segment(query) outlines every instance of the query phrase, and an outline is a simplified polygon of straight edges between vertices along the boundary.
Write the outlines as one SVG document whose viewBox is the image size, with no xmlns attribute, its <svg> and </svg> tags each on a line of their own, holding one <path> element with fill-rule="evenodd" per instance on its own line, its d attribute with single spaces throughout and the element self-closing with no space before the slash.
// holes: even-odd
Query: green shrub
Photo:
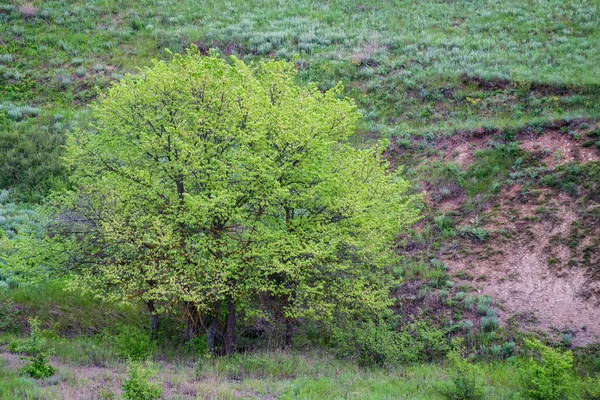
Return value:
<svg viewBox="0 0 600 400">
<path fill-rule="evenodd" d="M 356 359 L 361 366 L 395 366 L 433 360 L 445 356 L 450 347 L 444 331 L 432 326 L 423 320 L 402 326 L 401 331 L 396 331 L 390 324 L 381 322 L 377 324 L 370 320 L 365 322 L 349 324 L 343 327 L 336 327 L 332 329 L 331 342 L 333 352 L 340 357 Z"/>
<path fill-rule="evenodd" d="M 475 227 L 468 225 L 466 225 L 459 230 L 459 234 L 463 237 L 467 238 L 475 242 L 483 242 L 487 239 L 488 235 L 488 231 L 480 227 Z"/>
<path fill-rule="evenodd" d="M 16 352 L 26 354 L 30 356 L 29 363 L 20 370 L 21 374 L 36 379 L 42 379 L 52 376 L 56 372 L 55 368 L 48 364 L 48 357 L 49 353 L 44 352 L 43 348 L 45 344 L 45 340 L 41 336 L 39 325 L 39 321 L 35 318 L 29 318 L 30 330 L 30 337 L 26 340 L 15 346 L 12 342 L 11 344 L 12 350 Z"/>
<path fill-rule="evenodd" d="M 60 157 L 61 147 L 64 143 L 64 132 L 50 129 L 46 126 L 35 125 L 26 121 L 18 123 L 13 122 L 2 124 L 2 113 L 0 109 L 0 188 L 13 189 L 21 195 L 35 200 L 52 188 L 59 189 L 66 181 L 66 171 L 63 166 Z M 9 118 L 13 120 L 20 120 L 24 115 L 34 116 L 38 109 L 32 108 L 21 108 L 7 111 Z"/>
<path fill-rule="evenodd" d="M 582 398 L 585 400 L 600 400 L 600 376 L 596 376 L 595 378 L 587 377 L 582 381 L 581 390 Z"/>
<path fill-rule="evenodd" d="M 445 396 L 451 399 L 458 399 L 469 400 L 482 399 L 484 395 L 483 385 L 484 379 L 484 375 L 480 367 L 470 362 L 461 356 L 457 350 L 450 351 L 447 357 L 450 364 L 449 376 L 451 385 L 447 389 Z"/>
<path fill-rule="evenodd" d="M 531 340 L 525 339 L 526 346 L 530 353 L 528 360 L 520 367 L 525 387 L 525 393 L 528 398 L 539 400 L 556 400 L 567 399 L 571 396 L 573 389 L 573 378 L 572 374 L 573 358 L 573 354 L 569 351 L 563 352 L 544 345 L 538 340 Z"/>
<path fill-rule="evenodd" d="M 17 314 L 13 300 L 4 293 L 0 291 L 0 332 L 14 332 L 18 330 L 16 318 Z M 5 281 L 1 281 L 2 283 L 7 282 Z M 10 287 L 9 283 L 6 285 Z"/>
<path fill-rule="evenodd" d="M 130 362 L 128 365 L 128 377 L 122 386 L 123 398 L 127 400 L 151 400 L 160 399 L 162 395 L 162 390 L 158 385 L 147 381 L 158 374 L 158 369 L 149 364 L 142 365 L 140 362 Z"/>
<path fill-rule="evenodd" d="M 484 316 L 486 317 L 481 317 L 480 322 L 480 326 L 483 331 L 493 331 L 498 328 L 499 324 L 497 317 L 493 316 Z"/>
<path fill-rule="evenodd" d="M 472 296 L 466 296 L 463 301 L 463 305 L 465 309 L 469 311 L 472 309 L 474 301 Z"/>
<path fill-rule="evenodd" d="M 22 341 L 15 341 L 10 343 L 9 348 L 12 352 L 24 354 L 31 356 L 35 356 L 42 352 L 45 341 L 41 336 L 41 332 L 39 326 L 39 321 L 35 318 L 29 318 L 30 332 L 30 337 Z"/>
<path fill-rule="evenodd" d="M 489 305 L 480 303 L 478 304 L 477 305 L 477 310 L 480 315 L 486 315 L 488 311 L 488 306 Z"/>
<path fill-rule="evenodd" d="M 54 367 L 48 364 L 48 355 L 43 352 L 39 352 L 36 356 L 31 359 L 30 363 L 26 365 L 20 370 L 22 375 L 28 376 L 35 379 L 43 379 L 51 376 L 55 374 L 56 370 Z"/>
<path fill-rule="evenodd" d="M 444 214 L 437 216 L 434 218 L 434 222 L 439 230 L 439 231 L 443 231 L 447 229 L 452 228 L 453 224 L 453 222 L 452 218 Z"/>
<path fill-rule="evenodd" d="M 511 342 L 505 342 L 503 346 L 503 352 L 506 357 L 509 357 L 513 355 L 515 351 L 516 345 L 514 341 L 509 341 Z"/>
<path fill-rule="evenodd" d="M 117 333 L 110 338 L 115 348 L 117 356 L 133 360 L 139 360 L 147 358 L 153 355 L 157 349 L 156 343 L 150 339 L 150 335 L 139 328 L 135 326 L 126 325 L 122 325 L 117 328 Z"/>
</svg>

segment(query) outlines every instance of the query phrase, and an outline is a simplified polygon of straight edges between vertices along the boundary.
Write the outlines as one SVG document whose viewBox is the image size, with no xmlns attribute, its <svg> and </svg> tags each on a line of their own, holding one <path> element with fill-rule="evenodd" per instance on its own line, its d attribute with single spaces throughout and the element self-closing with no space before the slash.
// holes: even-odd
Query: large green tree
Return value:
<svg viewBox="0 0 600 400">
<path fill-rule="evenodd" d="M 408 184 L 396 173 L 390 173 L 378 147 L 362 151 L 343 143 L 353 132 L 359 116 L 352 101 L 344 97 L 341 85 L 322 93 L 315 84 L 303 87 L 296 84 L 294 64 L 272 61 L 249 65 L 232 57 L 228 62 L 216 56 L 206 57 L 191 49 L 187 55 L 175 55 L 171 61 L 159 61 L 114 85 L 91 107 L 95 126 L 70 134 L 65 154 L 76 190 L 63 198 L 60 223 L 53 231 L 68 242 L 71 269 L 78 274 L 73 284 L 111 300 L 143 299 L 153 315 L 153 328 L 158 330 L 158 313 L 181 306 L 188 320 L 188 337 L 203 331 L 212 350 L 221 337 L 225 354 L 234 351 L 237 316 L 285 320 L 289 343 L 298 318 L 329 319 L 358 309 L 378 311 L 388 306 L 389 279 L 385 269 L 392 256 L 391 245 L 394 234 L 418 218 L 414 196 L 407 195 Z"/>
</svg>

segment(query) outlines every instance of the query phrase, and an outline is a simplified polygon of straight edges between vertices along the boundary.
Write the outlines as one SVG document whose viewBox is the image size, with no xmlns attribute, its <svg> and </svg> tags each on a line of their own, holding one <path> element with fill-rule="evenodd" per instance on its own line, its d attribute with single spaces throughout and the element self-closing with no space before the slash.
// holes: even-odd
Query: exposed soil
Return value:
<svg viewBox="0 0 600 400">
<path fill-rule="evenodd" d="M 436 148 L 445 153 L 445 161 L 457 163 L 460 167 L 465 167 L 473 163 L 475 159 L 475 151 L 489 147 L 493 139 L 494 132 L 483 130 L 483 129 L 467 133 L 463 133 L 444 138 L 436 142 Z"/>
<path fill-rule="evenodd" d="M 581 146 L 587 139 L 585 134 L 595 127 L 589 125 L 583 130 L 579 125 L 586 120 L 576 120 L 567 124 L 565 121 L 560 121 L 553 125 L 548 127 L 540 134 L 534 131 L 526 130 L 517 133 L 517 139 L 520 143 L 520 148 L 524 151 L 537 155 L 542 163 L 548 168 L 572 162 L 586 163 L 600 160 L 600 150 L 594 146 L 590 147 Z M 463 168 L 474 162 L 476 151 L 490 147 L 494 141 L 501 140 L 498 131 L 481 128 L 464 132 L 460 132 L 452 136 L 440 138 L 436 141 L 435 148 L 445 154 L 444 159 L 448 162 L 454 162 Z M 582 138 L 576 141 L 566 132 L 561 132 L 560 128 L 565 128 L 569 132 L 579 134 Z"/>
<path fill-rule="evenodd" d="M 570 332 L 574 337 L 574 345 L 586 345 L 600 340 L 600 297 L 586 267 L 570 262 L 573 254 L 567 243 L 572 226 L 580 217 L 574 210 L 572 199 L 564 194 L 556 195 L 546 207 L 550 211 L 539 216 L 537 203 L 522 203 L 518 201 L 518 189 L 503 193 L 500 207 L 491 212 L 496 213 L 484 227 L 492 232 L 506 232 L 510 235 L 495 234 L 483 245 L 469 244 L 466 253 L 459 257 L 445 260 L 451 274 L 460 276 L 466 274 L 483 278 L 478 282 L 470 282 L 480 291 L 493 297 L 503 312 L 498 315 L 505 323 L 509 318 L 527 315 L 535 317 L 521 322 L 521 329 L 534 331 L 538 330 L 551 333 Z"/>
<path fill-rule="evenodd" d="M 573 344 L 579 346 L 600 341 L 600 212 L 595 209 L 600 207 L 592 194 L 576 197 L 548 188 L 522 190 L 521 186 L 516 184 L 503 190 L 493 204 L 478 211 L 478 219 L 490 235 L 484 243 L 476 243 L 465 239 L 443 258 L 451 274 L 458 278 L 462 277 L 480 293 L 490 295 L 498 305 L 499 318 L 505 323 L 512 319 L 522 330 L 544 332 L 557 337 L 561 332 L 569 332 L 573 337 Z M 534 156 L 540 166 L 550 170 L 567 163 L 583 164 L 600 160 L 600 151 L 596 146 L 584 147 L 588 132 L 599 127 L 591 121 L 580 118 L 566 121 L 557 121 L 544 127 L 541 133 L 537 127 L 527 127 L 515 132 L 514 136 L 523 151 Z M 479 129 L 457 132 L 452 136 L 438 137 L 433 143 L 414 138 L 412 144 L 391 142 L 386 154 L 392 165 L 412 160 L 410 152 L 419 148 L 426 150 L 420 159 L 413 159 L 418 163 L 439 161 L 454 162 L 465 171 L 475 160 L 475 153 L 505 139 L 503 133 L 493 129 Z M 466 196 L 461 187 L 454 184 L 436 185 L 424 182 L 420 189 L 426 192 L 425 201 L 427 207 L 441 213 L 454 212 L 459 227 L 468 222 L 460 218 Z M 408 247 L 405 251 L 423 251 L 427 249 Z"/>
<path fill-rule="evenodd" d="M 600 153 L 595 147 L 582 147 L 582 141 L 575 141 L 570 139 L 568 134 L 562 133 L 554 128 L 546 131 L 541 135 L 523 135 L 520 146 L 522 150 L 539 155 L 540 161 L 545 164 L 547 168 L 553 168 L 559 165 L 573 162 L 584 163 L 600 160 Z"/>
</svg>

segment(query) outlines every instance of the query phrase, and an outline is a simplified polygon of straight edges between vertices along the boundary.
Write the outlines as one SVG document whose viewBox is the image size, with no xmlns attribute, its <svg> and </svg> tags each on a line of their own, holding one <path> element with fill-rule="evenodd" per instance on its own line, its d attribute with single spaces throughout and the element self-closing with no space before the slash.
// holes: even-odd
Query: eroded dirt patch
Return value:
<svg viewBox="0 0 600 400">
<path fill-rule="evenodd" d="M 570 139 L 568 134 L 559 131 L 555 129 L 550 129 L 539 135 L 524 135 L 521 139 L 520 147 L 524 151 L 538 155 L 540 160 L 548 168 L 553 168 L 557 166 L 572 162 L 585 163 L 600 160 L 600 153 L 595 147 L 584 147 L 581 140 L 577 141 Z"/>
<path fill-rule="evenodd" d="M 504 193 L 501 206 L 492 212 L 496 213 L 484 227 L 494 233 L 485 245 L 468 245 L 466 253 L 459 257 L 445 260 L 451 273 L 456 276 L 467 275 L 482 277 L 479 282 L 472 282 L 480 291 L 493 297 L 501 310 L 499 317 L 505 322 L 512 317 L 522 315 L 532 315 L 528 323 L 522 322 L 521 328 L 532 331 L 539 330 L 551 333 L 570 332 L 574 337 L 573 344 L 584 345 L 600 340 L 600 296 L 587 268 L 574 260 L 574 249 L 569 244 L 569 234 L 573 226 L 580 218 L 571 198 L 563 194 L 557 195 L 542 209 L 535 203 L 520 203 L 517 198 L 517 190 Z"/>
</svg>

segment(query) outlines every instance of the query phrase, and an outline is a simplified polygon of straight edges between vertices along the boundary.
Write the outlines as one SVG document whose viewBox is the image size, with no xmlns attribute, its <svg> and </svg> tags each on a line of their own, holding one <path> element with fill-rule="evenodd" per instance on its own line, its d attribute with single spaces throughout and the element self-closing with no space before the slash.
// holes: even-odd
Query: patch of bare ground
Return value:
<svg viewBox="0 0 600 400">
<path fill-rule="evenodd" d="M 574 119 L 569 121 L 560 120 L 546 126 L 540 131 L 531 127 L 522 128 L 516 132 L 516 139 L 520 144 L 521 149 L 534 154 L 549 168 L 572 162 L 578 162 L 583 163 L 600 160 L 600 149 L 594 146 L 590 147 L 583 147 L 587 132 L 600 127 L 585 119 Z M 490 148 L 494 142 L 502 141 L 501 132 L 495 129 L 487 128 L 478 128 L 470 130 L 460 131 L 451 136 L 443 136 L 436 138 L 433 146 L 437 151 L 442 153 L 445 162 L 454 162 L 464 169 L 475 161 L 475 153 L 479 150 Z M 401 157 L 411 149 L 392 140 L 385 154 L 394 169 L 397 165 L 397 159 Z M 413 147 L 421 140 L 416 137 L 413 141 Z M 580 139 L 576 140 L 573 135 L 579 135 Z"/>
<path fill-rule="evenodd" d="M 582 147 L 582 140 L 576 141 L 571 139 L 567 133 L 563 133 L 557 129 L 548 129 L 540 135 L 533 134 L 523 135 L 520 139 L 521 145 L 521 149 L 527 152 L 535 154 L 539 156 L 539 160 L 548 168 L 553 168 L 559 165 L 573 162 L 584 163 L 600 160 L 600 151 L 595 147 Z"/>
<path fill-rule="evenodd" d="M 457 163 L 460 167 L 465 167 L 473 163 L 475 159 L 475 152 L 481 149 L 488 148 L 492 142 L 494 131 L 481 128 L 468 132 L 464 132 L 439 140 L 436 144 L 436 148 L 445 153 L 445 161 L 449 161 Z"/>
<path fill-rule="evenodd" d="M 493 297 L 502 311 L 499 316 L 504 323 L 512 317 L 527 315 L 532 316 L 526 320 L 515 318 L 521 329 L 532 331 L 543 331 L 549 333 L 569 332 L 574 336 L 573 345 L 586 345 L 600 340 L 600 292 L 591 277 L 588 268 L 572 260 L 586 243 L 569 243 L 569 234 L 581 218 L 572 198 L 562 194 L 550 193 L 549 189 L 540 191 L 539 197 L 551 198 L 542 208 L 535 199 L 529 201 L 522 199 L 519 188 L 515 187 L 502 193 L 499 207 L 486 211 L 485 219 L 489 221 L 484 227 L 492 233 L 485 244 L 467 243 L 463 254 L 445 260 L 451 274 L 458 277 L 467 275 L 481 278 L 477 282 L 469 282 L 480 291 Z"/>
</svg>

